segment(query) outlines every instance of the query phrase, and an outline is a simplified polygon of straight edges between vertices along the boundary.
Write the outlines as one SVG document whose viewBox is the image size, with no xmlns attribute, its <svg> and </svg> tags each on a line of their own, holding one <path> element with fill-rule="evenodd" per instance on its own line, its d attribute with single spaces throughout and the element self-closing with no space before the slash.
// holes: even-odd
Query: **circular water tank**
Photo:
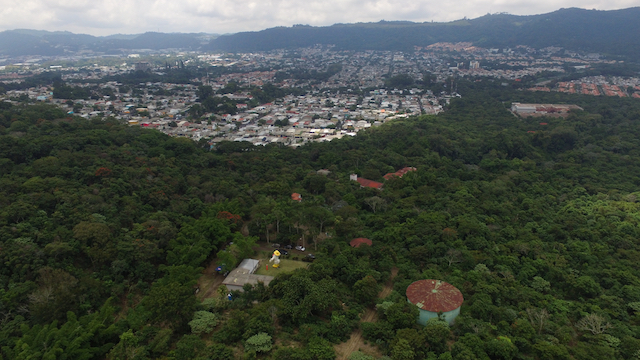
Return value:
<svg viewBox="0 0 640 360">
<path fill-rule="evenodd" d="M 420 312 L 417 322 L 422 325 L 426 325 L 426 323 L 429 319 L 438 317 L 438 313 L 442 313 L 446 321 L 451 325 L 460 312 L 460 307 L 464 300 L 462 293 L 457 288 L 450 284 L 443 281 L 431 279 L 415 281 L 407 288 L 406 293 L 408 301 L 418 307 Z"/>
</svg>

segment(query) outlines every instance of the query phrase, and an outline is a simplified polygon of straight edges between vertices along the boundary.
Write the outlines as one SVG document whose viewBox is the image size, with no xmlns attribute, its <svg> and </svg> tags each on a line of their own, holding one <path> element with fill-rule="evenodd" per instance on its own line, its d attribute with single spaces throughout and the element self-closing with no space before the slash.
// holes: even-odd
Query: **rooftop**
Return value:
<svg viewBox="0 0 640 360">
<path fill-rule="evenodd" d="M 244 259 L 239 266 L 230 272 L 223 282 L 224 285 L 244 286 L 246 284 L 256 285 L 258 282 L 262 282 L 266 287 L 275 278 L 272 276 L 253 274 L 259 265 L 259 260 L 253 259 Z"/>
<path fill-rule="evenodd" d="M 443 281 L 431 279 L 415 281 L 407 288 L 406 293 L 408 300 L 422 310 L 433 312 L 447 312 L 460 307 L 464 300 L 462 293 L 457 288 L 450 284 Z"/>
<path fill-rule="evenodd" d="M 363 244 L 365 244 L 369 246 L 372 246 L 372 242 L 370 239 L 364 238 L 355 238 L 350 242 L 350 246 L 357 248 Z"/>
<path fill-rule="evenodd" d="M 368 187 L 377 189 L 381 189 L 383 186 L 383 184 L 378 182 L 362 178 L 357 178 L 356 182 L 357 181 L 362 187 Z"/>
</svg>

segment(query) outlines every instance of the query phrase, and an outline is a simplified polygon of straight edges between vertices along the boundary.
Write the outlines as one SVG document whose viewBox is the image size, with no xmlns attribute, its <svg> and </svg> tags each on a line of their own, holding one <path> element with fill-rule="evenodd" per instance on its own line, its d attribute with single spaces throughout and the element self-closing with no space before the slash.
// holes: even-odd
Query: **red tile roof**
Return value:
<svg viewBox="0 0 640 360">
<path fill-rule="evenodd" d="M 292 200 L 297 201 L 301 202 L 300 201 L 302 200 L 301 195 L 302 194 L 296 193 L 292 193 L 291 196 Z"/>
<path fill-rule="evenodd" d="M 388 173 L 383 177 L 387 180 L 388 180 L 395 176 L 400 177 L 400 178 L 408 172 L 418 170 L 414 167 L 406 167 L 402 169 L 401 169 L 394 173 Z"/>
<path fill-rule="evenodd" d="M 383 184 L 378 182 L 362 178 L 358 178 L 357 181 L 362 187 L 368 187 L 378 189 L 382 189 L 383 185 Z"/>
<path fill-rule="evenodd" d="M 364 238 L 355 238 L 350 242 L 350 246 L 357 248 L 358 247 L 363 244 L 365 244 L 369 246 L 372 246 L 372 242 L 370 239 Z"/>
</svg>

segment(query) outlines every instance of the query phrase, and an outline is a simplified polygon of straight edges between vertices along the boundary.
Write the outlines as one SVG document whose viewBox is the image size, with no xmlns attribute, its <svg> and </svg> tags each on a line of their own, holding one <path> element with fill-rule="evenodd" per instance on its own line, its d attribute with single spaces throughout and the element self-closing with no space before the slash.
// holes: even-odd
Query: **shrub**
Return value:
<svg viewBox="0 0 640 360">
<path fill-rule="evenodd" d="M 248 352 L 269 352 L 272 348 L 272 337 L 266 333 L 262 332 L 248 338 L 245 343 L 245 350 Z"/>
<path fill-rule="evenodd" d="M 372 360 L 376 359 L 374 357 L 363 353 L 359 351 L 356 351 L 349 355 L 348 360 Z"/>
<path fill-rule="evenodd" d="M 218 318 L 216 314 L 206 311 L 196 311 L 193 320 L 188 323 L 191 329 L 194 334 L 207 333 L 211 332 L 216 326 L 218 322 Z"/>
</svg>

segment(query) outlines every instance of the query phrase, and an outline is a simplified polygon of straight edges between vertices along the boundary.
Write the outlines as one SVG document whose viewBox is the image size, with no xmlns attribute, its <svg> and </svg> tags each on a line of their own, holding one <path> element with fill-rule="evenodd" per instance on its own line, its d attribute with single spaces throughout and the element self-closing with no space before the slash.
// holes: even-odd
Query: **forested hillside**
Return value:
<svg viewBox="0 0 640 360">
<path fill-rule="evenodd" d="M 328 143 L 311 143 L 296 149 L 276 146 L 254 147 L 247 143 L 222 143 L 210 149 L 208 143 L 168 137 L 154 130 L 123 126 L 113 120 L 68 118 L 65 113 L 47 105 L 3 105 L 0 117 L 0 359 L 335 359 L 337 346 L 359 328 L 371 355 L 355 352 L 351 360 L 387 356 L 398 359 L 640 359 L 640 191 L 640 102 L 635 100 L 517 92 L 485 82 L 459 84 L 463 99 L 454 99 L 445 113 L 392 122 L 354 137 Z M 223 289 L 205 297 L 194 294 L 203 269 L 225 258 L 225 266 L 252 255 L 266 241 L 297 244 L 301 236 L 317 258 L 308 268 L 277 276 L 269 286 L 247 286 L 229 302 Z M 436 320 L 423 327 L 415 325 L 416 307 L 407 303 L 404 291 L 411 282 L 427 278 L 446 280 L 462 291 L 465 301 L 453 327 Z M 512 101 L 572 102 L 586 109 L 562 118 L 520 119 L 507 111 Z M 409 165 L 418 170 L 386 182 L 382 191 L 362 187 L 348 178 L 350 173 L 383 183 L 383 175 Z M 374 245 L 352 249 L 348 243 L 355 237 L 369 237 Z M 302 202 L 291 201 L 293 191 L 302 194 Z M 390 284 L 392 291 L 379 296 L 384 284 Z M 315 173 L 328 168 L 329 175 Z"/>
<path fill-rule="evenodd" d="M 640 7 L 610 11 L 585 10 L 576 8 L 562 9 L 546 14 L 523 16 L 504 14 L 490 14 L 474 19 L 465 19 L 443 23 L 417 23 L 401 21 L 393 22 L 383 21 L 376 23 L 338 24 L 323 27 L 301 26 L 271 28 L 256 32 L 244 32 L 221 36 L 211 41 L 210 49 L 228 51 L 264 51 L 276 49 L 290 49 L 313 46 L 317 44 L 334 45 L 337 50 L 389 50 L 412 51 L 415 46 L 423 47 L 439 42 L 472 42 L 475 46 L 488 47 L 513 47 L 517 45 L 527 45 L 538 49 L 551 46 L 557 46 L 576 51 L 593 52 L 626 56 L 636 59 L 639 54 L 639 41 L 636 34 L 640 32 L 640 26 L 636 20 L 640 15 Z"/>
<path fill-rule="evenodd" d="M 38 55 L 51 56 L 58 56 L 74 52 L 86 50 L 117 54 L 122 53 L 123 49 L 152 49 L 156 50 L 165 49 L 187 49 L 192 50 L 199 49 L 203 44 L 202 36 L 208 39 L 216 35 L 185 33 L 170 33 L 148 32 L 143 34 L 127 35 L 95 36 L 83 34 L 76 34 L 65 31 L 58 31 L 54 32 L 22 29 L 8 30 L 0 32 L 0 54 L 11 56 Z"/>
<path fill-rule="evenodd" d="M 517 45 L 527 45 L 538 49 L 551 46 L 559 46 L 573 51 L 594 52 L 636 60 L 640 53 L 640 41 L 637 35 L 640 31 L 640 25 L 637 20 L 640 16 L 640 7 L 605 11 L 574 8 L 562 9 L 544 14 L 523 16 L 506 14 L 489 14 L 473 19 L 466 18 L 448 22 L 436 22 L 382 21 L 375 23 L 336 24 L 329 26 L 296 25 L 292 27 L 276 27 L 254 32 L 241 32 L 222 36 L 198 33 L 169 33 L 149 32 L 142 34 L 128 35 L 94 36 L 63 31 L 53 32 L 21 29 L 0 31 L 0 54 L 8 56 L 38 55 L 45 56 L 60 56 L 81 51 L 92 51 L 109 54 L 119 54 L 128 50 L 143 49 L 163 50 L 171 49 L 240 52 L 265 51 L 314 46 L 318 44 L 333 45 L 339 50 L 354 50 L 413 51 L 414 46 L 424 47 L 437 42 L 471 42 L 480 47 L 513 47 Z"/>
</svg>

